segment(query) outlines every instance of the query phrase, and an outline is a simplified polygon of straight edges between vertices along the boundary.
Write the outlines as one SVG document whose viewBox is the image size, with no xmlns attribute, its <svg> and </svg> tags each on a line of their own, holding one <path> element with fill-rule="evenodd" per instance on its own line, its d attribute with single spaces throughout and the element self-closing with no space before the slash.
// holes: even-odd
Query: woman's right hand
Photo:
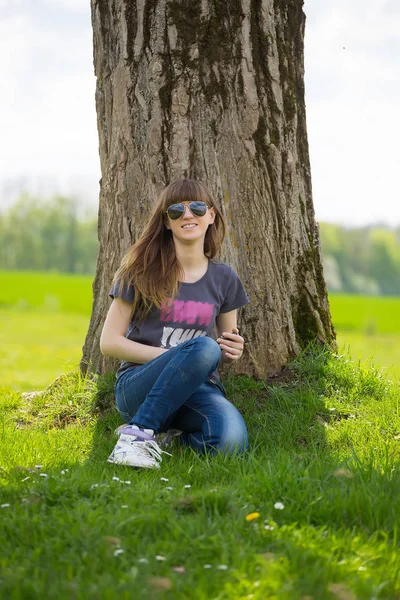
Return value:
<svg viewBox="0 0 400 600">
<path fill-rule="evenodd" d="M 239 331 L 238 328 L 233 328 L 231 333 L 223 332 L 222 336 L 217 339 L 222 351 L 222 360 L 225 362 L 232 362 L 236 361 L 240 359 L 243 353 L 244 345 L 244 341 L 243 337 L 239 335 Z"/>
</svg>

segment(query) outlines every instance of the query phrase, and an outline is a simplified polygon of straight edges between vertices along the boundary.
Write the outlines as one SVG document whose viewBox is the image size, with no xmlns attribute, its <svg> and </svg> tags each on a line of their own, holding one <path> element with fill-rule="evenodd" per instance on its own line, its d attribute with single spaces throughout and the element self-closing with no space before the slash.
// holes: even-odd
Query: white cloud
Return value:
<svg viewBox="0 0 400 600">
<path fill-rule="evenodd" d="M 306 35 L 306 93 L 308 132 L 313 183 L 314 203 L 318 219 L 351 223 L 365 223 L 378 220 L 390 223 L 400 222 L 400 203 L 396 190 L 397 150 L 400 127 L 397 108 L 400 100 L 400 80 L 398 76 L 400 12 L 397 6 L 380 0 L 354 0 L 350 3 L 338 0 L 327 7 L 315 0 L 306 0 L 305 11 L 307 16 Z"/>
<path fill-rule="evenodd" d="M 43 2 L 45 6 L 50 7 L 57 7 L 62 8 L 67 11 L 72 11 L 81 14 L 87 15 L 90 10 L 90 2 L 85 0 L 44 0 Z"/>
</svg>

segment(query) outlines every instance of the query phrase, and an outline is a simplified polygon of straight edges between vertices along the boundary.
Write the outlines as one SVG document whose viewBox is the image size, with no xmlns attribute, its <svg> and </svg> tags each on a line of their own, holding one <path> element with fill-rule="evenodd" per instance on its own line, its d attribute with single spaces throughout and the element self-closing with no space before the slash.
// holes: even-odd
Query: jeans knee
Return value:
<svg viewBox="0 0 400 600">
<path fill-rule="evenodd" d="M 211 338 L 207 336 L 201 336 L 188 341 L 184 343 L 191 346 L 196 347 L 196 358 L 200 363 L 215 369 L 218 365 L 220 361 L 221 355 L 221 349 L 219 345 L 216 341 Z"/>
<path fill-rule="evenodd" d="M 240 454 L 244 452 L 248 447 L 248 440 L 247 431 L 245 427 L 239 429 L 239 428 L 232 431 L 222 436 L 219 442 L 218 447 L 218 451 L 228 455 L 236 454 Z"/>
</svg>

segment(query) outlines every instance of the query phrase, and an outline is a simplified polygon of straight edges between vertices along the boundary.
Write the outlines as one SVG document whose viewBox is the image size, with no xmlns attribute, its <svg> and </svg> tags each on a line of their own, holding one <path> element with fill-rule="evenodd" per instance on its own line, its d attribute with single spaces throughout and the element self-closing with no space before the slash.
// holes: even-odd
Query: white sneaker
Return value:
<svg viewBox="0 0 400 600">
<path fill-rule="evenodd" d="M 170 454 L 162 450 L 158 445 L 155 439 L 153 430 L 149 429 L 141 429 L 134 425 L 122 425 L 115 430 L 120 436 L 108 460 L 111 463 L 136 467 L 155 468 L 159 469 L 162 461 L 162 453 Z"/>
</svg>

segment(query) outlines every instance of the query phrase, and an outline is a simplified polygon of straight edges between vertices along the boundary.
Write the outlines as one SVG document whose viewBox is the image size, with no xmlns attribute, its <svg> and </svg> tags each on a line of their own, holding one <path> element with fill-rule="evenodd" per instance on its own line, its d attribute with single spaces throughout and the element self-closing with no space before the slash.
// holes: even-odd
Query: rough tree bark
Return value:
<svg viewBox="0 0 400 600">
<path fill-rule="evenodd" d="M 275 373 L 311 339 L 331 342 L 334 338 L 321 262 L 318 227 L 314 219 L 304 97 L 304 37 L 305 17 L 300 0 L 92 0 L 95 72 L 97 79 L 96 97 L 102 178 L 100 191 L 99 230 L 100 246 L 95 280 L 93 285 L 94 299 L 92 315 L 84 349 L 82 368 L 102 372 L 115 367 L 115 362 L 101 357 L 98 341 L 109 304 L 108 293 L 112 277 L 129 245 L 137 239 L 154 201 L 163 187 L 176 178 L 185 177 L 199 178 L 207 184 L 217 200 L 228 225 L 228 233 L 222 258 L 237 270 L 250 296 L 251 304 L 242 310 L 239 325 L 246 340 L 244 357 L 237 365 L 238 372 L 264 377 Z"/>
</svg>

